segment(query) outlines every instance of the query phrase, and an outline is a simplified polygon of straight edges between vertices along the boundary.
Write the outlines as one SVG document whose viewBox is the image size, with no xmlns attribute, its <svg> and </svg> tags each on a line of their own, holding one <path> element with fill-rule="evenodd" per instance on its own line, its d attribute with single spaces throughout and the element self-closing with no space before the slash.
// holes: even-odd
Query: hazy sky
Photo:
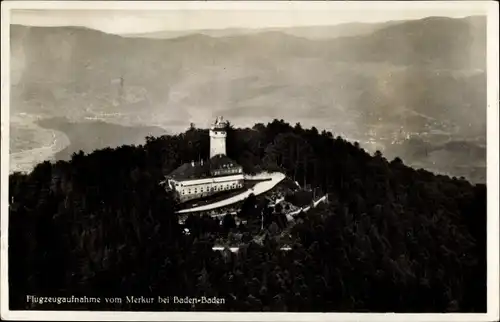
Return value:
<svg viewBox="0 0 500 322">
<path fill-rule="evenodd" d="M 235 9 L 225 10 L 154 10 L 91 10 L 87 9 L 81 10 L 55 9 L 45 10 L 12 10 L 11 23 L 27 25 L 44 26 L 82 26 L 116 34 L 137 33 L 168 30 L 205 29 L 282 27 L 293 26 L 316 25 L 332 25 L 349 22 L 376 22 L 392 20 L 418 19 L 429 16 L 463 17 L 471 15 L 484 14 L 484 10 L 479 6 L 475 9 L 470 7 L 466 8 L 451 4 L 445 7 L 422 6 L 418 8 L 407 8 L 400 6 L 381 6 L 368 8 L 365 1 L 364 6 L 354 10 L 348 8 L 331 6 L 325 9 L 300 10 L 292 6 L 283 6 L 283 9 L 275 10 L 240 10 Z M 406 2 L 405 6 L 412 3 Z"/>
</svg>

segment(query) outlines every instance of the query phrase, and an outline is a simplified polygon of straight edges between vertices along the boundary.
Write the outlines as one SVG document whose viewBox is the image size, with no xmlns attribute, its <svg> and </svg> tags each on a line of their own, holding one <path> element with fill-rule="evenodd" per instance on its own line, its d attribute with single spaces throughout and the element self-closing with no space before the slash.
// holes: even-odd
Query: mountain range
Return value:
<svg viewBox="0 0 500 322">
<path fill-rule="evenodd" d="M 238 28 L 210 29 L 202 30 L 172 30 L 142 33 L 122 34 L 122 36 L 134 38 L 140 37 L 141 38 L 166 39 L 182 37 L 190 34 L 197 33 L 213 37 L 219 37 L 249 35 L 272 31 L 279 32 L 289 35 L 311 39 L 331 39 L 341 37 L 364 35 L 372 33 L 375 31 L 391 25 L 399 24 L 402 21 L 389 21 L 380 23 L 362 23 L 356 22 L 333 25 L 309 26 L 284 27 L 264 28 L 252 28 L 254 29 Z"/>
<path fill-rule="evenodd" d="M 475 16 L 461 19 L 435 17 L 385 25 L 368 34 L 320 40 L 294 36 L 278 31 L 266 31 L 254 34 L 228 36 L 215 38 L 199 33 L 171 39 L 126 38 L 89 29 L 70 27 L 37 27 L 11 26 L 12 78 L 14 99 L 19 98 L 23 103 L 13 104 L 12 109 L 26 109 L 25 103 L 37 101 L 35 111 L 65 108 L 80 115 L 83 110 L 125 112 L 141 110 L 161 114 L 167 111 L 182 119 L 199 113 L 202 104 L 217 109 L 248 109 L 250 101 L 280 101 L 270 97 L 296 93 L 299 101 L 309 101 L 307 108 L 314 110 L 319 105 L 333 105 L 337 103 L 351 109 L 361 108 L 360 104 L 369 109 L 378 108 L 359 100 L 360 92 L 364 92 L 368 101 L 380 101 L 383 105 L 398 98 L 382 91 L 384 86 L 395 91 L 421 90 L 414 83 L 434 80 L 443 87 L 449 86 L 454 95 L 467 90 L 461 82 L 465 79 L 475 85 L 468 90 L 477 89 L 476 84 L 485 82 L 486 43 L 485 18 Z M 317 102 L 318 94 L 326 90 L 335 95 L 324 102 Z M 412 105 L 414 99 L 408 96 L 402 98 L 404 105 Z M 184 109 L 193 107 L 196 113 L 178 111 Z M 446 88 L 440 96 L 449 99 Z"/>
<path fill-rule="evenodd" d="M 204 126 L 217 115 L 224 115 L 237 125 L 242 126 L 287 115 L 287 120 L 349 134 L 364 132 L 367 124 L 380 127 L 403 126 L 409 131 L 421 131 L 412 118 L 417 115 L 440 122 L 444 120 L 454 123 L 462 136 L 485 135 L 486 115 L 486 19 L 483 15 L 463 18 L 430 17 L 418 20 L 398 21 L 376 24 L 350 24 L 341 26 L 282 28 L 255 30 L 200 31 L 186 35 L 114 35 L 90 29 L 73 27 L 30 27 L 11 24 L 11 112 L 36 115 L 40 118 L 63 117 L 78 123 L 88 118 L 130 126 L 156 126 L 175 131 L 184 129 L 191 123 Z"/>
</svg>

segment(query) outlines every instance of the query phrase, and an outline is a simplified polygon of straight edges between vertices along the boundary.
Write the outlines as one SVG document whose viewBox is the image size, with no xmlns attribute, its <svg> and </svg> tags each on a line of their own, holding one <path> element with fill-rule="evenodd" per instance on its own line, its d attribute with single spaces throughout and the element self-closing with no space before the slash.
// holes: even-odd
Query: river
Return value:
<svg viewBox="0 0 500 322">
<path fill-rule="evenodd" d="M 10 138 L 11 140 L 15 139 L 21 142 L 16 143 L 20 146 L 20 151 L 13 152 L 9 154 L 9 173 L 18 172 L 31 172 L 37 164 L 49 160 L 53 160 L 55 154 L 69 146 L 70 142 L 69 138 L 62 132 L 50 129 L 45 129 L 38 126 L 33 123 L 26 123 L 18 126 L 29 126 L 30 130 L 35 130 L 40 134 L 39 137 L 49 137 L 39 142 L 40 146 L 26 149 L 22 149 L 22 137 Z M 33 145 L 33 141 L 25 144 L 30 147 Z M 11 128 L 17 126 L 14 122 L 11 126 Z"/>
</svg>

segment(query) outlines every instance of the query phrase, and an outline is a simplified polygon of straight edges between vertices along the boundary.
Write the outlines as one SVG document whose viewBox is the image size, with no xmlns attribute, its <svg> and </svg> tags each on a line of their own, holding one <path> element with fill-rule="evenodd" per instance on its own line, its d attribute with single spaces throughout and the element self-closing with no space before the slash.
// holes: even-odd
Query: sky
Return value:
<svg viewBox="0 0 500 322">
<path fill-rule="evenodd" d="M 282 6 L 283 9 L 263 10 L 256 9 L 252 10 L 232 9 L 222 10 L 218 9 L 194 10 L 190 9 L 178 10 L 144 10 L 144 6 L 141 10 L 120 10 L 114 9 L 110 10 L 74 9 L 50 9 L 46 10 L 16 9 L 11 11 L 11 23 L 35 26 L 80 26 L 100 30 L 108 33 L 121 34 L 142 33 L 171 30 L 190 30 L 236 28 L 257 28 L 326 25 L 332 25 L 351 22 L 379 22 L 393 20 L 403 20 L 418 19 L 430 16 L 462 17 L 485 13 L 481 6 L 476 9 L 459 7 L 451 5 L 444 7 L 420 6 L 422 7 L 404 9 L 403 7 L 387 6 L 367 8 L 366 5 L 355 10 L 333 6 L 326 8 L 306 10 L 300 10 L 292 6 Z"/>
</svg>

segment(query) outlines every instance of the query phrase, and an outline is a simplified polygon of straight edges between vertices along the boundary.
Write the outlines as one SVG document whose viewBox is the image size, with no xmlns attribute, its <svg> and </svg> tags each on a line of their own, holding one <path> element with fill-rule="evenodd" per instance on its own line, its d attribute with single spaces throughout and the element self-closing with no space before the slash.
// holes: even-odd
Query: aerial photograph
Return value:
<svg viewBox="0 0 500 322">
<path fill-rule="evenodd" d="M 66 311 L 233 312 L 487 313 L 487 185 L 487 15 L 482 11 L 422 10 L 325 12 L 321 11 L 190 10 L 12 9 L 10 19 L 10 82 L 8 200 L 8 221 L 8 310 Z"/>
</svg>

